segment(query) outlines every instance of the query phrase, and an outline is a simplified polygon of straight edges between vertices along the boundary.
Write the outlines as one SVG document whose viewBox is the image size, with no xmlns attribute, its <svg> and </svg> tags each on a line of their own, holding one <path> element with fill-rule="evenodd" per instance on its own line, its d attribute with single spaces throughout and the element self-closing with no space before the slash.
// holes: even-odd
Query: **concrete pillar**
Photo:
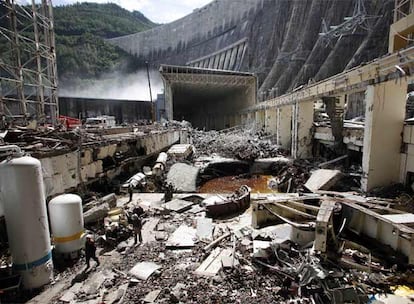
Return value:
<svg viewBox="0 0 414 304">
<path fill-rule="evenodd" d="M 311 132 L 313 124 L 314 112 L 314 105 L 313 100 L 309 102 L 305 102 L 297 103 L 292 106 L 292 146 L 291 153 L 293 158 L 306 158 L 311 157 L 312 147 L 312 134 Z"/>
<path fill-rule="evenodd" d="M 291 131 L 292 119 L 292 111 L 291 106 L 282 106 L 284 107 L 279 107 L 277 110 L 277 126 L 276 130 L 277 138 L 277 144 L 283 148 L 287 150 L 291 148 L 291 135 L 292 129 Z"/>
<path fill-rule="evenodd" d="M 164 81 L 165 95 L 165 115 L 167 120 L 173 120 L 173 96 L 171 86 L 165 84 L 165 82 Z"/>
<path fill-rule="evenodd" d="M 363 191 L 368 191 L 376 187 L 388 185 L 399 181 L 400 158 L 400 149 L 402 141 L 402 134 L 405 116 L 405 112 L 407 89 L 407 83 L 406 79 L 400 79 L 374 85 L 368 86 L 365 95 L 366 106 L 362 168 L 363 172 L 361 183 L 361 187 Z"/>
<path fill-rule="evenodd" d="M 275 108 L 265 109 L 265 132 L 270 134 L 272 135 L 276 134 L 277 130 L 277 109 Z"/>
</svg>

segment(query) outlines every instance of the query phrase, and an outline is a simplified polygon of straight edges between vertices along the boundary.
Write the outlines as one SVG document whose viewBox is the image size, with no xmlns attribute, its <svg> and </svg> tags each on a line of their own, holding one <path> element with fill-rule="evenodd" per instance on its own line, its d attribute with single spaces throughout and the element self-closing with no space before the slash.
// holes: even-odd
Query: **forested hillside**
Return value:
<svg viewBox="0 0 414 304">
<path fill-rule="evenodd" d="M 104 39 L 146 30 L 156 25 L 139 12 L 130 12 L 115 4 L 77 3 L 78 4 L 54 7 L 55 31 L 56 35 L 57 61 L 60 83 L 72 83 L 81 80 L 94 79 L 105 73 L 117 68 L 126 71 L 133 68 L 133 58 L 123 51 L 104 41 Z"/>
</svg>

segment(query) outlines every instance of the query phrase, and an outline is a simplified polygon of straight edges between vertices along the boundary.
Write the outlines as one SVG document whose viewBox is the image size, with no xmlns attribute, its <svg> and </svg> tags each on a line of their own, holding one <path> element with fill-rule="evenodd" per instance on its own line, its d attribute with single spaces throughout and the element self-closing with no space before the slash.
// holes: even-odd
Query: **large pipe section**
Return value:
<svg viewBox="0 0 414 304">
<path fill-rule="evenodd" d="M 21 274 L 23 286 L 26 289 L 38 288 L 50 282 L 53 275 L 53 265 L 52 261 L 50 237 L 48 223 L 41 165 L 40 161 L 31 157 L 25 156 L 3 161 L 0 164 L 0 197 L 3 205 L 10 250 L 13 262 L 13 270 L 17 273 Z"/>
<path fill-rule="evenodd" d="M 154 175 L 159 176 L 165 171 L 166 165 L 168 158 L 168 154 L 164 152 L 161 152 L 158 157 L 152 170 Z"/>
</svg>

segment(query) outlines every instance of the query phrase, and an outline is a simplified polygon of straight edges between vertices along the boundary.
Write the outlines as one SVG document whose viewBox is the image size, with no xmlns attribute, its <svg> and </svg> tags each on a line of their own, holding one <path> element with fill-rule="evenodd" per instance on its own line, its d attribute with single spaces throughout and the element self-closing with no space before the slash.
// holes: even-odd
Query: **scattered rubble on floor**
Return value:
<svg viewBox="0 0 414 304">
<path fill-rule="evenodd" d="M 101 265 L 86 270 L 83 258 L 70 267 L 56 272 L 55 283 L 30 303 L 111 303 L 115 304 L 136 303 L 386 303 L 392 296 L 401 304 L 412 296 L 414 255 L 414 216 L 409 209 L 412 197 L 381 198 L 373 196 L 363 196 L 346 185 L 351 176 L 337 164 L 346 156 L 333 161 L 294 161 L 283 156 L 278 148 L 252 132 L 234 129 L 224 132 L 212 132 L 193 131 L 195 150 L 190 146 L 180 146 L 173 152 L 160 154 L 154 165 L 124 179 L 125 183 L 120 183 L 121 192 L 94 199 L 84 205 L 84 219 L 87 230 L 96 240 Z M 208 166 L 201 165 L 200 155 L 207 155 L 213 151 L 221 157 L 238 158 L 237 167 L 261 168 L 271 175 L 268 194 L 253 190 L 246 186 L 234 189 L 234 193 L 195 193 L 199 185 L 199 177 Z M 142 219 L 142 243 L 134 244 L 134 230 L 127 218 L 137 211 Z M 213 179 L 214 173 L 235 165 L 229 159 L 222 167 L 212 166 L 206 174 Z M 151 182 L 159 193 L 141 193 Z M 254 178 L 248 172 L 231 178 Z M 264 160 L 257 157 L 274 157 Z M 190 160 L 192 152 L 195 158 Z"/>
</svg>

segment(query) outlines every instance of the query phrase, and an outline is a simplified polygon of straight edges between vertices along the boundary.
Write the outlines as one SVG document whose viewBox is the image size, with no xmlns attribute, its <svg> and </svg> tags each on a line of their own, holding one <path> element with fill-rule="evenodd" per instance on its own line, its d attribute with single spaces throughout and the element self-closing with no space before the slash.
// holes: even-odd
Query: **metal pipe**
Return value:
<svg viewBox="0 0 414 304">
<path fill-rule="evenodd" d="M 12 152 L 12 155 L 15 156 L 22 156 L 23 153 L 22 152 L 19 146 L 15 145 L 6 145 L 4 146 L 0 146 L 0 153 L 5 152 Z"/>
</svg>

